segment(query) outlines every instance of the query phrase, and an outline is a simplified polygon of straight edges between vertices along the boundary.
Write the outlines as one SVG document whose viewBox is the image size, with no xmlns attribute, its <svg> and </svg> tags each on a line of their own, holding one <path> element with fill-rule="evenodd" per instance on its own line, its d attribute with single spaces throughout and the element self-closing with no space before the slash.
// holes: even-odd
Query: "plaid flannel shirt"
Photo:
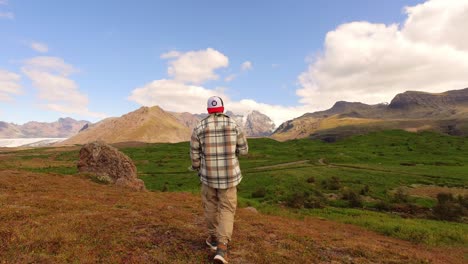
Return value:
<svg viewBox="0 0 468 264">
<path fill-rule="evenodd" d="M 221 113 L 210 114 L 207 118 L 200 121 L 194 129 L 191 138 L 191 152 L 192 168 L 198 170 L 201 182 L 213 188 L 220 189 L 225 189 L 236 186 L 241 182 L 242 176 L 237 155 L 246 155 L 248 152 L 248 145 L 244 134 L 235 122 L 227 116 Z"/>
</svg>

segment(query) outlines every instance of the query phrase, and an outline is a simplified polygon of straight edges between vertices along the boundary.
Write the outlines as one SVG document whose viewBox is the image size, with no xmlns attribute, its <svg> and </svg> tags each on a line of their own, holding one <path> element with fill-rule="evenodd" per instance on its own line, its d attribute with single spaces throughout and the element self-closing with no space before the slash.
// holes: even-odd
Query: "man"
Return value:
<svg viewBox="0 0 468 264">
<path fill-rule="evenodd" d="M 248 146 L 247 141 L 243 133 L 236 123 L 229 117 L 224 114 L 224 104 L 220 97 L 213 96 L 208 99 L 207 106 L 209 116 L 199 122 L 193 131 L 191 138 L 191 151 L 192 169 L 197 170 L 202 184 L 201 191 L 202 199 L 209 235 L 206 241 L 207 245 L 213 250 L 217 250 L 214 259 L 214 263 L 228 263 L 227 256 L 227 247 L 232 235 L 234 221 L 234 217 L 237 205 L 237 185 L 241 182 L 242 178 L 238 159 L 238 155 L 246 155 L 248 152 Z"/>
</svg>

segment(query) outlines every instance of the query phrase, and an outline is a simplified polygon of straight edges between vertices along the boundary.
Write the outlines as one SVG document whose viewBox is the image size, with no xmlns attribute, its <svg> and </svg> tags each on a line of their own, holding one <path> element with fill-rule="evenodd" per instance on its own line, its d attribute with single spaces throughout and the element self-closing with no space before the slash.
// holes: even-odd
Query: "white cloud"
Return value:
<svg viewBox="0 0 468 264">
<path fill-rule="evenodd" d="M 66 63 L 63 59 L 58 57 L 42 56 L 37 56 L 26 61 L 24 65 L 28 67 L 26 68 L 31 68 L 39 71 L 48 72 L 52 72 L 58 75 L 67 76 L 73 73 L 79 72 L 71 65 Z"/>
<path fill-rule="evenodd" d="M 21 94 L 21 86 L 19 82 L 21 78 L 18 74 L 4 70 L 0 69 L 0 101 L 11 101 L 12 99 L 11 95 L 16 95 Z"/>
<path fill-rule="evenodd" d="M 30 44 L 30 47 L 34 50 L 41 53 L 45 53 L 48 52 L 48 46 L 46 44 L 38 42 L 34 42 Z"/>
<path fill-rule="evenodd" d="M 365 21 L 342 24 L 326 35 L 323 52 L 316 56 L 305 58 L 309 64 L 308 69 L 298 76 L 298 83 L 301 87 L 295 92 L 300 98 L 299 104 L 293 107 L 266 104 L 247 99 L 236 101 L 230 100 L 228 94 L 222 91 L 208 89 L 201 86 L 192 86 L 187 83 L 200 84 L 207 80 L 215 79 L 214 70 L 228 65 L 228 58 L 212 49 L 182 53 L 175 51 L 160 55 L 164 59 L 170 59 L 168 73 L 174 80 L 158 80 L 134 90 L 129 99 L 143 105 L 160 105 L 163 109 L 179 112 L 188 111 L 192 113 L 206 112 L 205 106 L 207 98 L 213 95 L 221 96 L 225 101 L 226 109 L 239 113 L 257 110 L 269 116 L 277 126 L 287 120 L 298 117 L 305 113 L 329 108 L 338 100 L 357 101 L 373 104 L 389 101 L 398 93 L 410 90 L 419 90 L 431 92 L 437 92 L 468 87 L 468 37 L 465 28 L 468 23 L 468 1 L 450 0 L 431 0 L 419 5 L 405 8 L 408 17 L 402 25 L 396 24 L 387 25 L 370 23 Z M 247 61 L 242 64 L 241 69 L 247 70 L 252 68 L 252 64 Z M 225 81 L 233 80 L 234 75 L 225 77 Z M 271 64 L 274 69 L 279 64 Z M 202 67 L 201 62 L 207 63 Z"/>
<path fill-rule="evenodd" d="M 211 48 L 205 50 L 191 51 L 184 53 L 173 51 L 161 55 L 161 58 L 165 59 L 169 59 L 168 75 L 179 82 L 197 84 L 201 84 L 209 80 L 215 80 L 220 77 L 214 73 L 215 70 L 220 68 L 227 67 L 229 63 L 228 57 L 218 51 Z"/>
<path fill-rule="evenodd" d="M 11 19 L 11 20 L 15 18 L 15 17 L 14 13 L 10 12 L 0 12 L 0 19 Z"/>
<path fill-rule="evenodd" d="M 206 102 L 209 97 L 214 96 L 220 96 L 223 100 L 225 104 L 225 111 L 232 111 L 239 114 L 244 114 L 252 110 L 256 110 L 269 116 L 275 123 L 278 126 L 285 121 L 299 116 L 311 109 L 304 106 L 294 107 L 286 107 L 279 105 L 272 105 L 260 103 L 247 99 L 236 101 L 231 100 L 222 88 L 213 90 L 198 86 L 187 85 L 174 80 L 168 80 L 164 79 L 154 81 L 132 91 L 128 99 L 144 106 L 152 106 L 157 105 L 167 111 L 198 113 L 207 113 Z"/>
<path fill-rule="evenodd" d="M 177 51 L 171 51 L 166 53 L 165 53 L 160 56 L 163 59 L 167 59 L 176 58 L 182 55 L 183 54 Z"/>
<path fill-rule="evenodd" d="M 456 49 L 468 51 L 468 34 L 466 34 L 466 27 L 468 24 L 468 1 L 464 0 L 432 0 L 416 6 L 404 8 L 409 17 L 405 23 L 402 32 L 408 39 L 414 42 L 419 42 L 429 44 L 435 46 L 441 46 L 446 45 Z"/>
<path fill-rule="evenodd" d="M 225 82 L 231 82 L 232 81 L 237 77 L 236 74 L 230 74 L 232 75 L 227 75 L 229 76 L 225 77 L 224 81 L 225 79 Z"/>
<path fill-rule="evenodd" d="M 105 118 L 106 114 L 92 112 L 88 110 L 87 106 L 89 102 L 88 97 L 80 91 L 76 82 L 69 78 L 69 75 L 78 71 L 72 65 L 65 63 L 62 58 L 41 56 L 30 59 L 24 62 L 22 69 L 23 73 L 32 81 L 34 87 L 38 89 L 38 97 L 44 102 L 43 107 L 50 110 L 68 114 L 78 114 L 98 118 Z"/>
<path fill-rule="evenodd" d="M 358 101 L 368 103 L 379 103 L 391 100 L 395 94 L 409 90 L 419 90 L 431 92 L 440 92 L 453 89 L 468 88 L 468 37 L 466 33 L 466 26 L 468 22 L 468 1 L 448 0 L 432 0 L 416 6 L 406 8 L 408 17 L 401 29 L 397 24 L 388 25 L 363 22 L 356 22 L 344 24 L 327 34 L 323 54 L 317 57 L 298 78 L 301 88 L 296 91 L 302 104 L 322 109 L 328 108 L 337 100 Z"/>
<path fill-rule="evenodd" d="M 241 68 L 242 71 L 247 71 L 252 69 L 253 67 L 252 68 L 252 63 L 250 61 L 246 61 L 242 63 Z"/>
<path fill-rule="evenodd" d="M 128 99 L 144 106 L 152 106 L 157 105 L 167 111 L 179 112 L 202 113 L 207 113 L 206 100 L 212 96 L 220 96 L 225 103 L 225 110 L 234 112 L 240 114 L 244 114 L 255 109 L 269 116 L 275 123 L 278 127 L 283 122 L 301 115 L 311 109 L 305 106 L 291 107 L 286 107 L 279 105 L 272 105 L 256 102 L 250 99 L 246 99 L 238 101 L 231 100 L 225 88 L 208 89 L 199 85 L 191 85 L 191 83 L 200 83 L 206 80 L 213 79 L 214 69 L 228 66 L 228 58 L 224 55 L 215 50 L 209 48 L 202 51 L 191 51 L 184 53 L 173 51 L 160 55 L 164 59 L 176 59 L 169 62 L 169 67 L 168 74 L 174 79 L 162 79 L 153 81 L 135 89 L 131 93 Z M 247 70 L 252 68 L 252 64 L 247 61 L 242 64 L 242 70 Z M 233 74 L 225 78 L 226 82 L 232 81 L 237 75 Z M 197 67 L 204 68 L 200 71 L 192 70 Z"/>
<path fill-rule="evenodd" d="M 128 99 L 139 103 L 140 105 L 149 106 L 157 105 L 161 107 L 165 110 L 179 112 L 203 113 L 206 112 L 206 100 L 212 96 L 219 96 L 226 99 L 228 97 L 221 91 L 207 89 L 199 86 L 189 85 L 173 80 L 162 79 L 154 81 L 132 91 L 132 92 Z"/>
</svg>

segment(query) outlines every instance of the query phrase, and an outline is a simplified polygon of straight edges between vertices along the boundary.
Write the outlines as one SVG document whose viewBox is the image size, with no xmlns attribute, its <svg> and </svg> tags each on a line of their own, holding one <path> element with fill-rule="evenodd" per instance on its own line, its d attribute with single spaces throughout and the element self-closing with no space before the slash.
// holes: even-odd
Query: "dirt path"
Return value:
<svg viewBox="0 0 468 264">
<path fill-rule="evenodd" d="M 250 170 L 263 170 L 276 168 L 285 167 L 293 165 L 304 164 L 309 162 L 311 160 L 302 160 L 298 161 L 284 163 L 281 163 L 273 165 L 265 166 L 255 167 Z"/>
<path fill-rule="evenodd" d="M 388 173 L 399 174 L 411 175 L 430 178 L 442 178 L 439 176 L 426 174 L 414 173 L 402 171 L 397 171 L 382 169 L 370 168 L 352 165 L 337 164 L 331 163 L 326 162 L 324 158 L 320 158 L 317 162 L 321 165 L 326 166 L 334 168 L 346 168 L 359 170 L 372 171 L 384 172 Z M 459 180 L 458 178 L 448 177 L 450 176 L 444 176 L 444 178 L 449 179 Z"/>
</svg>

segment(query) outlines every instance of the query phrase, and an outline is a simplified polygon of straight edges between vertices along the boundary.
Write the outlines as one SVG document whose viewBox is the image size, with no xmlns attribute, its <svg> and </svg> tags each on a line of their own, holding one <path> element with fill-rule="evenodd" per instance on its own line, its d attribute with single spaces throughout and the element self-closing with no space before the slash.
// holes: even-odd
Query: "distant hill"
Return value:
<svg viewBox="0 0 468 264">
<path fill-rule="evenodd" d="M 396 95 L 390 104 L 369 105 L 357 102 L 347 102 L 341 101 L 337 102 L 328 110 L 305 114 L 295 119 L 287 121 L 279 126 L 273 134 L 272 137 L 278 140 L 285 140 L 308 137 L 319 138 L 329 141 L 333 141 L 341 137 L 373 131 L 389 129 L 401 129 L 409 131 L 431 130 L 452 135 L 468 135 L 468 88 L 464 89 L 449 91 L 442 93 L 433 93 L 409 91 Z"/>
<path fill-rule="evenodd" d="M 28 122 L 22 125 L 13 124 L 13 123 L 0 122 L 0 138 L 66 138 L 71 136 L 75 134 L 84 126 L 91 122 L 82 120 L 78 121 L 74 119 L 70 118 L 61 118 L 56 121 L 51 123 L 43 122 L 38 122 L 34 121 Z"/>
<path fill-rule="evenodd" d="M 124 115 L 118 118 L 108 118 L 83 130 L 74 136 L 60 143 L 60 145 L 83 144 L 96 140 L 102 140 L 108 143 L 113 143 L 135 141 L 152 143 L 155 142 L 174 142 L 189 141 L 191 133 L 189 128 L 180 123 L 174 116 L 157 106 L 151 107 L 142 107 L 137 110 Z"/>
<path fill-rule="evenodd" d="M 24 137 L 19 125 L 14 124 L 0 121 L 0 138 L 13 138 Z"/>
</svg>

